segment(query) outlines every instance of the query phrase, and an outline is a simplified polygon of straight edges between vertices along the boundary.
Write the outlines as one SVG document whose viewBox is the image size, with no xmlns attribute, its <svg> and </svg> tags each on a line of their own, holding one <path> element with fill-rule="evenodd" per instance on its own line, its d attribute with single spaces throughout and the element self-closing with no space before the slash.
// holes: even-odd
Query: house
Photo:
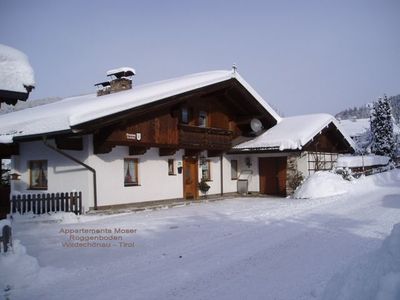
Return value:
<svg viewBox="0 0 400 300">
<path fill-rule="evenodd" d="M 15 105 L 18 100 L 26 101 L 35 84 L 34 79 L 33 70 L 26 55 L 20 51 L 11 47 L 0 44 L 0 105 L 3 103 Z"/>
<path fill-rule="evenodd" d="M 355 118 L 339 120 L 339 123 L 343 130 L 345 132 L 351 137 L 359 149 L 364 153 L 370 153 L 371 151 L 372 135 L 371 137 L 370 118 L 362 118 L 358 119 L 354 117 Z M 393 130 L 397 147 L 398 148 L 397 161 L 400 161 L 399 157 L 400 157 L 399 149 L 400 141 L 400 129 L 399 124 L 393 123 Z"/>
<path fill-rule="evenodd" d="M 139 203 L 178 199 L 198 199 L 201 195 L 198 184 L 202 177 L 210 187 L 208 194 L 225 194 L 237 192 L 238 178 L 247 172 L 250 191 L 269 193 L 256 178 L 265 178 L 264 170 L 273 168 L 274 172 L 279 172 L 284 157 L 286 162 L 292 157 L 304 153 L 327 151 L 331 153 L 352 151 L 351 141 L 338 129 L 330 116 L 324 115 L 282 119 L 236 71 L 215 71 L 195 74 L 134 87 L 132 80 L 135 70 L 127 67 L 108 71 L 109 80 L 95 85 L 100 89 L 96 94 L 68 98 L 61 101 L 0 116 L 0 157 L 12 157 L 12 173 L 18 175 L 11 183 L 11 194 L 53 193 L 81 191 L 84 210 Z M 291 127 L 293 136 L 274 145 L 266 144 L 273 140 L 274 135 Z M 297 134 L 294 130 L 298 130 L 299 138 L 296 145 L 287 146 Z"/>
</svg>

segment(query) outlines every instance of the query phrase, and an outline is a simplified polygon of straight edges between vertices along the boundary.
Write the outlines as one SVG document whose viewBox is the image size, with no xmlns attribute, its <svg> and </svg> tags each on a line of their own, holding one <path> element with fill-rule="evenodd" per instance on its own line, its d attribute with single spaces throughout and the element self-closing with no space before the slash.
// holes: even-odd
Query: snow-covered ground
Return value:
<svg viewBox="0 0 400 300">
<path fill-rule="evenodd" d="M 339 195 L 321 198 L 305 199 L 259 198 L 239 198 L 160 210 L 107 216 L 74 216 L 61 214 L 47 218 L 17 217 L 13 222 L 15 243 L 14 253 L 0 256 L 0 284 L 6 297 L 17 299 L 395 299 L 400 294 L 399 279 L 400 266 L 399 255 L 400 232 L 399 227 L 388 237 L 394 225 L 400 222 L 400 170 L 393 171 L 345 182 L 345 192 Z M 79 242 L 68 240 L 72 233 L 74 238 L 121 237 L 123 241 L 111 241 L 111 247 L 67 247 L 66 242 Z M 82 245 L 88 246 L 87 241 L 81 241 Z"/>
</svg>

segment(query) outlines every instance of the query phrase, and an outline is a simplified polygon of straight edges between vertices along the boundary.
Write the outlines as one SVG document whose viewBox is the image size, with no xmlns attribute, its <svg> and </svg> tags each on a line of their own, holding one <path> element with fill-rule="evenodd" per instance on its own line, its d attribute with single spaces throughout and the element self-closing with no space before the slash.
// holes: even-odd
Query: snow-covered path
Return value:
<svg viewBox="0 0 400 300">
<path fill-rule="evenodd" d="M 390 172 L 361 179 L 351 185 L 349 194 L 321 199 L 303 200 L 268 198 L 240 198 L 163 210 L 105 217 L 101 218 L 84 216 L 80 223 L 60 224 L 14 222 L 15 237 L 27 248 L 28 254 L 38 259 L 40 268 L 34 281 L 10 291 L 11 299 L 225 299 L 320 299 L 327 284 L 334 275 L 343 271 L 356 259 L 379 248 L 383 240 L 390 232 L 394 224 L 400 222 L 400 171 Z M 134 241 L 135 247 L 91 248 L 66 248 L 61 246 L 67 239 L 60 229 L 83 229 L 103 228 L 135 228 L 137 233 L 124 235 L 124 241 Z"/>
</svg>

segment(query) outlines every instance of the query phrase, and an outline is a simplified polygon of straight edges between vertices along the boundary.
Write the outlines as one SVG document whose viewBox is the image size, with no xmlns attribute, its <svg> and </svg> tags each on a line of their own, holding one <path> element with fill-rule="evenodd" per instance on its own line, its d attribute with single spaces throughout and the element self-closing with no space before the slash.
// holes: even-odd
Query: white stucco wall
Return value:
<svg viewBox="0 0 400 300">
<path fill-rule="evenodd" d="M 36 141 L 32 142 L 21 142 L 19 148 L 20 152 L 18 156 L 12 156 L 11 173 L 16 173 L 21 174 L 20 180 L 11 180 L 11 195 L 23 194 L 54 193 L 80 191 L 82 192 L 82 204 L 86 211 L 91 204 L 89 199 L 92 197 L 92 173 L 81 166 L 45 146 L 42 141 Z M 29 189 L 30 179 L 29 160 L 47 160 L 48 168 L 48 190 L 33 190 Z M 84 151 L 64 151 L 87 164 L 88 161 L 88 138 L 84 137 Z M 50 139 L 49 143 L 54 144 Z"/>
<path fill-rule="evenodd" d="M 210 172 L 211 178 L 207 183 L 210 187 L 209 191 L 208 191 L 207 195 L 213 195 L 220 194 L 221 192 L 221 167 L 220 169 L 221 164 L 220 161 L 221 161 L 220 157 L 207 157 L 207 152 L 206 151 L 202 152 L 200 156 L 206 157 L 205 158 L 205 159 L 210 161 Z M 198 176 L 199 181 L 200 181 L 202 176 L 201 171 L 201 167 L 199 163 Z M 199 190 L 199 196 L 202 196 L 202 194 Z"/>
<path fill-rule="evenodd" d="M 298 171 L 302 173 L 304 177 L 305 178 L 309 176 L 308 165 L 308 156 L 307 152 L 302 152 L 297 158 L 297 167 Z"/>
<path fill-rule="evenodd" d="M 97 172 L 97 184 L 98 206 L 104 206 L 162 200 L 183 198 L 183 174 L 178 172 L 178 166 L 182 166 L 183 162 L 184 150 L 179 150 L 174 155 L 159 157 L 159 148 L 152 148 L 142 155 L 130 156 L 127 145 L 114 147 L 110 153 L 97 155 L 93 154 L 92 136 L 84 136 L 84 151 L 64 151 L 94 168 Z M 21 180 L 12 182 L 12 194 L 25 193 L 48 193 L 81 191 L 83 195 L 83 203 L 85 210 L 94 205 L 93 179 L 92 173 L 81 166 L 48 148 L 40 141 L 20 143 L 20 155 L 12 157 L 12 172 L 21 173 Z M 258 158 L 263 157 L 276 157 L 287 156 L 287 153 L 277 153 L 273 154 L 247 154 L 223 155 L 223 193 L 237 193 L 237 180 L 231 178 L 231 160 L 238 160 L 238 173 L 250 171 L 248 190 L 252 192 L 259 192 Z M 28 166 L 30 160 L 48 160 L 48 189 L 44 191 L 29 190 L 29 171 Z M 207 195 L 219 195 L 221 191 L 221 157 L 207 157 L 207 151 L 199 154 L 210 161 L 211 172 L 210 189 Z M 139 186 L 124 186 L 124 158 L 138 158 L 138 168 Z M 297 169 L 308 177 L 308 160 L 307 153 L 303 152 L 297 159 Z M 168 159 L 175 159 L 175 175 L 168 175 Z M 201 167 L 199 163 L 198 168 L 198 178 L 201 179 Z"/>
<path fill-rule="evenodd" d="M 151 148 L 145 154 L 133 156 L 129 155 L 128 147 L 124 146 L 118 146 L 113 148 L 111 152 L 106 154 L 91 155 L 89 159 L 89 164 L 95 168 L 97 172 L 97 180 L 98 206 L 105 206 L 117 204 L 125 204 L 149 201 L 183 198 L 183 183 L 182 174 L 170 175 L 168 173 L 168 159 L 175 159 L 175 170 L 178 164 L 182 164 L 182 159 L 183 151 L 177 151 L 173 156 L 159 156 L 158 148 Z M 135 186 L 124 186 L 124 158 L 138 158 L 138 171 L 139 185 Z"/>
</svg>

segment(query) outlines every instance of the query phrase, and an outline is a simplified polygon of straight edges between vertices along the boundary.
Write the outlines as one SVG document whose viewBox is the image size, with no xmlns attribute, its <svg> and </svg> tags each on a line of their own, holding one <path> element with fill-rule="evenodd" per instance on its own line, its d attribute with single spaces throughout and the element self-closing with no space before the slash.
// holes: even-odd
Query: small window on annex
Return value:
<svg viewBox="0 0 400 300">
<path fill-rule="evenodd" d="M 199 127 L 207 127 L 207 112 L 205 111 L 200 111 L 199 114 Z"/>
<path fill-rule="evenodd" d="M 176 175 L 175 172 L 175 163 L 174 159 L 168 159 L 168 175 Z"/>
<path fill-rule="evenodd" d="M 238 161 L 236 160 L 231 160 L 231 179 L 236 180 L 238 177 Z"/>
<path fill-rule="evenodd" d="M 47 171 L 47 160 L 36 160 L 34 161 L 29 161 L 30 179 L 30 189 L 38 189 L 45 190 L 48 188 Z"/>
<path fill-rule="evenodd" d="M 207 181 L 210 181 L 211 179 L 211 164 L 210 160 L 206 160 L 201 166 L 201 170 L 202 178 L 203 179 Z"/>
<path fill-rule="evenodd" d="M 124 186 L 134 186 L 138 185 L 139 181 L 138 180 L 138 159 L 130 158 L 125 158 L 124 161 Z"/>
</svg>

